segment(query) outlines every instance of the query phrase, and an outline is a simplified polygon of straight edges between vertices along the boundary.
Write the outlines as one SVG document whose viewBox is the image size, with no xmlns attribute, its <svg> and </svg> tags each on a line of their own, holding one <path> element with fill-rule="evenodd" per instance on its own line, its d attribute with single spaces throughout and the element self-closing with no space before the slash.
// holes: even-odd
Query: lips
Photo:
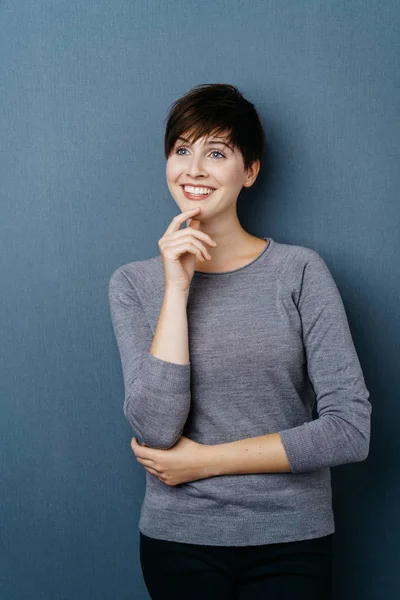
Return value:
<svg viewBox="0 0 400 600">
<path fill-rule="evenodd" d="M 201 201 L 201 200 L 209 198 L 215 190 L 216 189 L 209 186 L 194 186 L 191 184 L 182 184 L 181 187 L 186 198 L 190 200 L 194 200 Z M 189 185 L 192 187 L 202 187 L 210 189 L 214 190 L 211 193 L 207 194 L 201 194 L 196 195 L 186 191 L 184 188 L 185 185 Z"/>
</svg>

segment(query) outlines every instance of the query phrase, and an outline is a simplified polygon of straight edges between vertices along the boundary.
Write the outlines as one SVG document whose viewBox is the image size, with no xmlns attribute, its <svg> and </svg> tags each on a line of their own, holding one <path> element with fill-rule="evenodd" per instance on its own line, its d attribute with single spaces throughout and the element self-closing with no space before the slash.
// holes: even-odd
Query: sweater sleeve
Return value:
<svg viewBox="0 0 400 600">
<path fill-rule="evenodd" d="M 312 251 L 304 268 L 297 306 L 301 318 L 303 342 L 306 354 L 308 375 L 314 391 L 318 418 L 295 427 L 279 432 L 292 472 L 297 473 L 307 472 L 348 463 L 363 461 L 368 456 L 370 439 L 370 418 L 372 407 L 368 399 L 370 395 L 366 387 L 360 364 L 350 331 L 345 309 L 336 284 L 326 264 L 316 251 Z"/>
<path fill-rule="evenodd" d="M 149 447 L 166 449 L 172 447 L 178 440 L 183 430 L 190 408 L 190 363 L 180 364 L 163 360 L 149 353 L 152 342 L 153 334 L 140 300 L 132 284 L 120 266 L 112 275 L 109 282 L 109 301 L 112 323 L 120 355 L 125 391 L 123 410 L 128 421 L 140 439 Z"/>
</svg>

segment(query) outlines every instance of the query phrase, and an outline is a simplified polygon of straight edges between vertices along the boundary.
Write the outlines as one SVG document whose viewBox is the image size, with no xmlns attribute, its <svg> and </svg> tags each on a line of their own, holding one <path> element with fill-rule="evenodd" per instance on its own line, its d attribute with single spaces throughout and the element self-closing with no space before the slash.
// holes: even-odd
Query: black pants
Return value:
<svg viewBox="0 0 400 600">
<path fill-rule="evenodd" d="M 152 600 L 204 600 L 302 600 L 330 600 L 332 584 L 332 546 L 333 534 L 313 539 L 253 546 L 211 546 L 181 543 L 150 538 L 140 532 L 140 561 L 145 584 Z"/>
</svg>

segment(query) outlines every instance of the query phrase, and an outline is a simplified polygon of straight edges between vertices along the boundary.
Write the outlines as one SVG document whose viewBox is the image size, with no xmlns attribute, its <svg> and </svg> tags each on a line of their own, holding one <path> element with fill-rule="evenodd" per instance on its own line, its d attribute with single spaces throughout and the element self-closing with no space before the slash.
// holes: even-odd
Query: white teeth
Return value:
<svg viewBox="0 0 400 600">
<path fill-rule="evenodd" d="M 197 187 L 189 186 L 185 185 L 184 188 L 188 193 L 200 195 L 204 194 L 204 195 L 212 193 L 214 190 L 211 188 Z"/>
</svg>

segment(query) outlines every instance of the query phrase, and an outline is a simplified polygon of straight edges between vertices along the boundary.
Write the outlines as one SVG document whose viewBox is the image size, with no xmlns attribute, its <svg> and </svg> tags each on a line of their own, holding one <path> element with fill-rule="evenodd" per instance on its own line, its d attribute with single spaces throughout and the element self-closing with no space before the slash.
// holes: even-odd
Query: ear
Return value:
<svg viewBox="0 0 400 600">
<path fill-rule="evenodd" d="M 253 161 L 252 165 L 250 165 L 246 171 L 246 176 L 243 185 L 246 187 L 251 187 L 255 181 L 258 175 L 260 168 L 260 160 L 256 159 L 258 160 Z"/>
</svg>

